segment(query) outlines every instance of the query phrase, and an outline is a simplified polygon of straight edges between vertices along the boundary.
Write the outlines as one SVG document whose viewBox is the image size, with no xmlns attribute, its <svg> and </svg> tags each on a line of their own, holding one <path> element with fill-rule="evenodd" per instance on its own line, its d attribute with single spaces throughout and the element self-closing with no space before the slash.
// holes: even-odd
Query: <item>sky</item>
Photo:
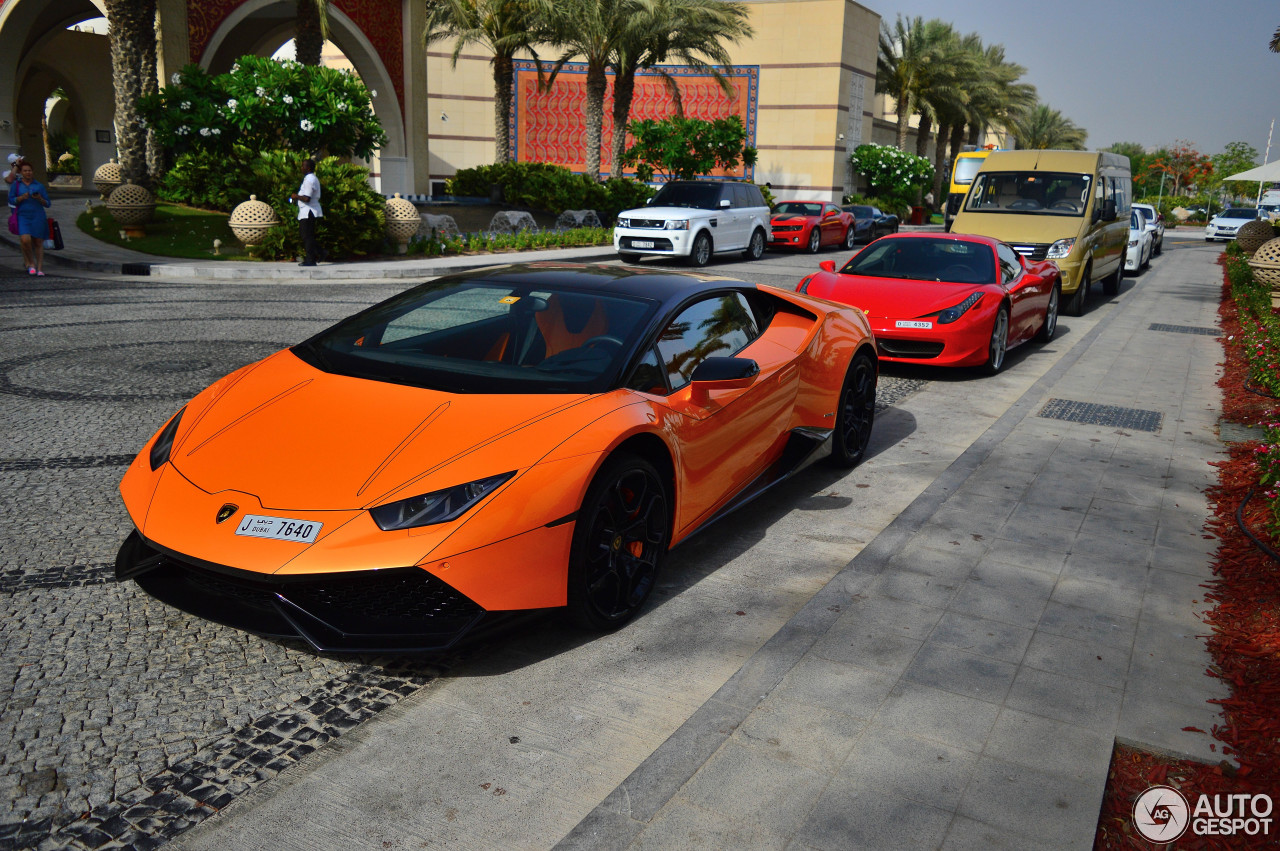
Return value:
<svg viewBox="0 0 1280 851">
<path fill-rule="evenodd" d="M 1271 53 L 1267 45 L 1280 23 L 1280 3 L 1275 0 L 1234 0 L 1218 3 L 1207 0 L 967 0 L 858 0 L 892 26 L 897 16 L 943 19 L 962 33 L 978 32 L 985 44 L 1004 44 L 1007 59 L 1028 69 L 1022 80 L 1036 86 L 1040 100 L 1088 131 L 1087 147 L 1096 150 L 1120 141 L 1135 142 L 1151 149 L 1185 139 L 1204 154 L 1217 154 L 1230 142 L 1243 141 L 1256 148 L 1261 163 L 1272 118 L 1280 119 L 1280 54 Z M 1280 126 L 1272 141 L 1270 160 L 1280 159 Z"/>
</svg>

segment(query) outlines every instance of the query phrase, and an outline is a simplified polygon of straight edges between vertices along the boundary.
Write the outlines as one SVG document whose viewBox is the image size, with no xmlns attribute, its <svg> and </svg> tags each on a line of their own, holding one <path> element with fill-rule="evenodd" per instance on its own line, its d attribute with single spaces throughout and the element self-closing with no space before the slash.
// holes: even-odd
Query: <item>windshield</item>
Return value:
<svg viewBox="0 0 1280 851">
<path fill-rule="evenodd" d="M 1224 211 L 1221 215 L 1223 218 L 1238 219 L 1253 219 L 1257 217 L 1257 212 L 1255 209 L 1235 208 L 1231 208 Z"/>
<path fill-rule="evenodd" d="M 964 209 L 971 212 L 1049 215 L 1078 217 L 1083 215 L 1088 202 L 1091 182 L 1091 175 L 1032 171 L 1028 172 L 986 172 L 978 175 L 966 199 Z"/>
<path fill-rule="evenodd" d="M 721 196 L 721 185 L 716 183 L 679 182 L 666 184 L 654 196 L 649 206 L 658 207 L 684 207 L 713 210 L 718 209 Z"/>
<path fill-rule="evenodd" d="M 875 213 L 872 207 L 860 205 L 852 205 L 844 208 L 845 210 L 854 214 L 857 219 L 867 219 L 875 217 Z"/>
<path fill-rule="evenodd" d="M 874 242 L 850 260 L 840 271 L 844 274 L 889 278 L 960 283 L 995 283 L 994 252 L 989 245 L 952 239 L 920 238 L 889 238 Z"/>
<path fill-rule="evenodd" d="M 444 280 L 420 286 L 355 315 L 291 350 L 309 364 L 330 373 L 459 393 L 591 393 L 606 390 L 657 305 L 653 302 L 591 292 L 557 291 L 541 283 L 535 288 L 516 284 Z"/>
<path fill-rule="evenodd" d="M 775 212 L 778 214 L 803 216 L 817 216 L 821 214 L 823 205 L 820 203 L 785 202 L 777 205 Z"/>
<path fill-rule="evenodd" d="M 956 160 L 952 179 L 954 183 L 961 184 L 967 184 L 971 183 L 985 161 L 985 157 L 963 157 Z"/>
</svg>

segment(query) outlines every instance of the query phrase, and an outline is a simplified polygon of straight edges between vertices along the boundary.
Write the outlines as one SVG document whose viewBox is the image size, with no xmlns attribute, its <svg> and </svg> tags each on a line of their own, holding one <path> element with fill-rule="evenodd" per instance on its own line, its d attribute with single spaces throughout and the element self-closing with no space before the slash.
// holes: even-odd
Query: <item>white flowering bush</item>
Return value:
<svg viewBox="0 0 1280 851">
<path fill-rule="evenodd" d="M 870 188 L 869 194 L 897 198 L 909 202 L 913 201 L 916 191 L 930 184 L 935 171 L 929 160 L 888 145 L 864 144 L 857 147 L 850 157 L 852 164 L 866 179 Z"/>
<path fill-rule="evenodd" d="M 171 85 L 141 100 L 139 111 L 161 143 L 178 155 L 190 152 L 230 153 L 236 144 L 258 151 L 282 150 L 368 159 L 387 139 L 372 109 L 371 94 L 357 76 L 321 66 L 305 66 L 291 60 L 279 61 L 264 57 L 244 56 L 226 74 L 212 75 L 192 64 L 171 77 Z"/>
</svg>

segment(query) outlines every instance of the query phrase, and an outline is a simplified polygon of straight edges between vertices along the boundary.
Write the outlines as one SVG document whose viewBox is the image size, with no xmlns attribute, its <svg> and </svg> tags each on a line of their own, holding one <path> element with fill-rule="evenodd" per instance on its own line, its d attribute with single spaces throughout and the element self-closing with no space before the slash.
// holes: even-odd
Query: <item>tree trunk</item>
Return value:
<svg viewBox="0 0 1280 851">
<path fill-rule="evenodd" d="M 509 117 L 513 99 L 514 69 L 512 56 L 496 56 L 493 61 L 493 73 L 495 89 L 495 126 L 495 162 L 501 163 L 513 161 L 515 154 L 511 147 L 510 124 Z"/>
<path fill-rule="evenodd" d="M 155 0 L 151 0 L 150 5 L 154 8 L 150 28 L 151 38 L 145 41 L 142 47 L 141 93 L 144 97 L 158 93 L 159 87 L 157 73 L 157 49 L 161 35 L 159 17 L 154 14 Z M 158 181 L 167 169 L 167 150 L 158 143 L 154 130 L 149 128 L 145 137 L 147 163 L 149 176 L 152 181 Z"/>
<path fill-rule="evenodd" d="M 634 94 L 635 70 L 626 70 L 615 76 L 614 90 L 612 151 L 610 177 L 622 177 L 624 168 L 622 162 L 626 149 L 626 126 L 629 120 L 629 113 Z"/>
<path fill-rule="evenodd" d="M 906 95 L 903 99 L 898 102 L 897 109 L 898 118 L 897 133 L 897 146 L 899 150 L 905 151 L 908 131 L 909 118 L 911 114 L 910 96 Z"/>
<path fill-rule="evenodd" d="M 984 130 L 981 124 L 970 122 L 968 126 L 968 144 L 976 146 L 980 146 L 980 140 L 983 134 Z"/>
<path fill-rule="evenodd" d="M 587 94 L 586 113 L 586 173 L 592 180 L 599 181 L 600 173 L 602 136 L 603 102 L 607 84 L 604 62 L 588 63 L 586 87 Z"/>
<path fill-rule="evenodd" d="M 920 117 L 918 132 L 916 143 L 916 155 L 922 158 L 927 158 L 927 150 L 932 124 L 932 117 L 926 113 L 922 113 Z"/>
<path fill-rule="evenodd" d="M 119 163 L 124 181 L 146 186 L 151 182 L 147 167 L 145 134 L 139 126 L 138 101 L 142 93 L 143 59 L 147 48 L 146 42 L 155 38 L 154 22 L 157 0 L 108 0 L 107 5 L 115 105 L 115 122 Z M 154 76 L 154 65 L 150 72 Z"/>
<path fill-rule="evenodd" d="M 316 0 L 296 0 L 296 27 L 295 41 L 297 61 L 304 65 L 319 66 L 324 39 L 321 30 L 320 11 Z"/>
<path fill-rule="evenodd" d="M 947 173 L 948 160 L 946 154 L 947 142 L 952 130 L 951 126 L 944 121 L 939 123 L 936 136 L 935 163 L 935 173 L 932 190 L 935 201 L 935 208 L 940 207 L 945 208 L 950 187 L 944 189 L 944 177 Z"/>
</svg>

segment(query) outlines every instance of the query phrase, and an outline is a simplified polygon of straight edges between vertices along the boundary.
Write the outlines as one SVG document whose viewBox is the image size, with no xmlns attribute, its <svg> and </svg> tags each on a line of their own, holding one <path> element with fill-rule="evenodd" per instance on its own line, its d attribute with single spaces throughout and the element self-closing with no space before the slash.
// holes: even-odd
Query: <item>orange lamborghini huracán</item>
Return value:
<svg viewBox="0 0 1280 851">
<path fill-rule="evenodd" d="M 643 607 L 667 549 L 824 454 L 845 467 L 862 460 L 873 424 L 877 373 L 874 340 L 860 311 L 794 293 L 713 277 L 627 267 L 541 263 L 488 269 L 437 279 L 362 311 L 314 337 L 232 373 L 197 395 L 151 438 L 119 486 L 134 526 L 117 557 L 117 579 L 133 579 L 152 596 L 196 615 L 264 635 L 299 637 L 326 651 L 407 651 L 445 648 L 514 612 L 561 607 L 588 629 L 614 629 Z"/>
</svg>

